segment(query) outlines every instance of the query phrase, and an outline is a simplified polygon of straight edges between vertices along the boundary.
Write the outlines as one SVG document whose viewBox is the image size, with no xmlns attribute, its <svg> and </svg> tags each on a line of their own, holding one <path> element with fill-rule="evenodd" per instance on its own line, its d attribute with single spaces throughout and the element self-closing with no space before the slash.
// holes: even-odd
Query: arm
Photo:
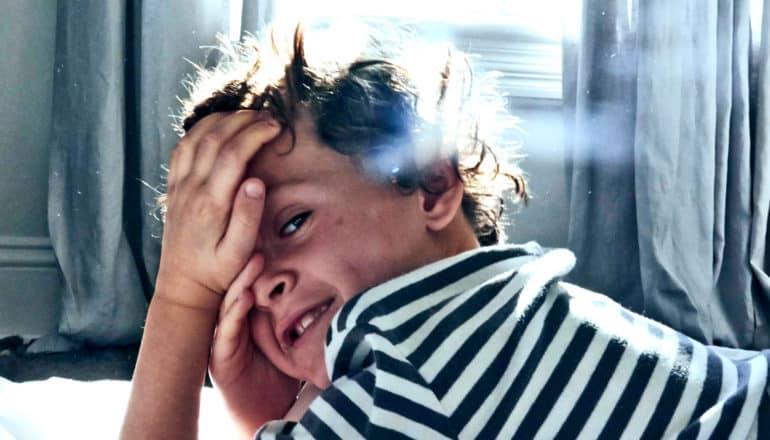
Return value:
<svg viewBox="0 0 770 440">
<path fill-rule="evenodd" d="M 183 438 L 188 439 L 197 437 L 198 415 L 200 400 L 200 389 L 203 383 L 214 324 L 216 315 L 205 309 L 181 305 L 164 299 L 160 287 L 150 307 L 135 373 L 128 409 L 122 434 L 122 438 Z M 183 286 L 170 286 L 171 289 L 179 289 Z"/>
<path fill-rule="evenodd" d="M 243 179 L 247 163 L 264 143 L 268 142 L 280 132 L 279 124 L 254 111 L 242 111 L 231 114 L 212 114 L 200 121 L 180 142 L 174 150 L 168 180 L 168 201 L 160 264 L 154 297 L 149 310 L 121 439 L 196 438 L 200 391 L 207 363 L 214 328 L 223 294 L 239 273 L 252 260 L 259 259 L 254 253 L 264 200 L 264 187 L 257 179 Z"/>
</svg>

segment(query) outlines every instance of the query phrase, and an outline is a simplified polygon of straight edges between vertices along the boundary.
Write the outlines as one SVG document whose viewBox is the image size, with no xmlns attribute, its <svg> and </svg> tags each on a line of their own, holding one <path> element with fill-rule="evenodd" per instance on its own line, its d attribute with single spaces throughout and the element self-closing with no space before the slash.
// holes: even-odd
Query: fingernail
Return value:
<svg viewBox="0 0 770 440">
<path fill-rule="evenodd" d="M 261 189 L 259 185 L 255 183 L 251 183 L 247 184 L 245 188 L 245 192 L 248 197 L 253 198 L 255 199 L 260 197 L 261 195 Z"/>
</svg>

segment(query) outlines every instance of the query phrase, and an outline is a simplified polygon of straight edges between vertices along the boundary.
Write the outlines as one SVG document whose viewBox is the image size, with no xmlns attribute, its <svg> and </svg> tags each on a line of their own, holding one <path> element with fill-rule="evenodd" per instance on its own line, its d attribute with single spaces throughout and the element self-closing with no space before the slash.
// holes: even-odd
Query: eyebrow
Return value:
<svg viewBox="0 0 770 440">
<path fill-rule="evenodd" d="M 300 185 L 305 184 L 311 181 L 311 179 L 304 177 L 295 177 L 265 187 L 267 192 L 273 191 L 280 190 L 287 187 L 299 186 Z"/>
</svg>

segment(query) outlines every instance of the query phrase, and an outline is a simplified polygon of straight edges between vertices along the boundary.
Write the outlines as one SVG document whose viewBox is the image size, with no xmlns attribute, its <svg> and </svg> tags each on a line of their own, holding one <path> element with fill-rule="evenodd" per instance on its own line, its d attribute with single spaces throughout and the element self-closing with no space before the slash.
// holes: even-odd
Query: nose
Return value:
<svg viewBox="0 0 770 440">
<path fill-rule="evenodd" d="M 292 290 L 295 284 L 295 276 L 289 272 L 285 271 L 275 272 L 269 272 L 265 271 L 260 276 L 253 287 L 256 299 L 256 306 L 264 308 L 269 308 L 273 306 Z"/>
</svg>

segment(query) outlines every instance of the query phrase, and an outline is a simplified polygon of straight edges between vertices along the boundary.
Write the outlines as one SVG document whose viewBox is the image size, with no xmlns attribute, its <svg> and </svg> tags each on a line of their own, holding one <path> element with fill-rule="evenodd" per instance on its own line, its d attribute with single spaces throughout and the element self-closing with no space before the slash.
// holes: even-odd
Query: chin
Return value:
<svg viewBox="0 0 770 440">
<path fill-rule="evenodd" d="M 302 359 L 301 377 L 300 379 L 311 383 L 320 389 L 326 389 L 330 384 L 329 378 L 327 373 L 324 355 L 324 342 L 323 340 L 319 342 L 318 349 L 314 349 L 312 353 L 303 353 L 309 356 L 307 356 Z"/>
</svg>

